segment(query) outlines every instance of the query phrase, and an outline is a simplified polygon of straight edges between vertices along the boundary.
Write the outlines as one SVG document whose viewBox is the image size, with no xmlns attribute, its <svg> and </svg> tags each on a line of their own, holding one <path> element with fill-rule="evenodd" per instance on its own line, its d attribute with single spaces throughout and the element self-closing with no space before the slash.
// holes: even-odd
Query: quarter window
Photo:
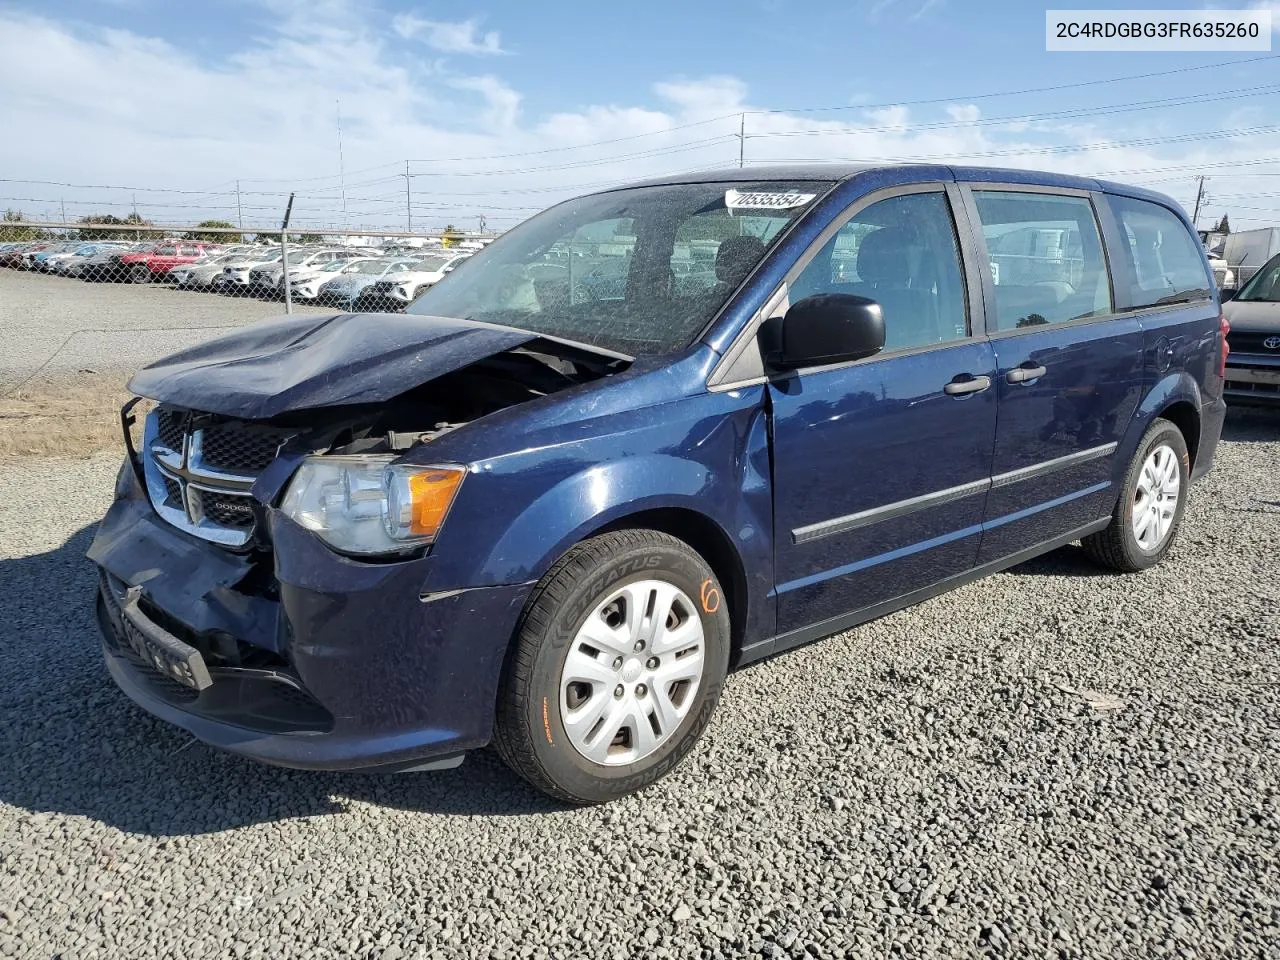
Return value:
<svg viewBox="0 0 1280 960">
<path fill-rule="evenodd" d="M 1127 250 L 1135 281 L 1131 289 L 1131 305 L 1140 307 L 1208 298 L 1211 294 L 1212 285 L 1199 244 L 1182 221 L 1169 210 L 1157 204 L 1120 196 L 1110 196 L 1109 201 L 1127 241 Z"/>
<path fill-rule="evenodd" d="M 955 230 L 945 195 L 940 192 L 899 195 L 873 204 L 860 211 L 831 238 L 789 286 L 788 297 L 791 304 L 812 295 L 828 293 L 852 294 L 878 301 L 883 311 L 886 334 L 886 351 L 914 348 L 964 338 L 967 334 L 967 308 Z"/>
<path fill-rule="evenodd" d="M 1111 313 L 1113 306 L 1099 229 L 1089 200 L 1079 197 L 1023 192 L 977 191 L 973 192 L 987 250 L 995 295 L 994 309 L 987 307 L 995 332 L 1066 322 Z"/>
</svg>

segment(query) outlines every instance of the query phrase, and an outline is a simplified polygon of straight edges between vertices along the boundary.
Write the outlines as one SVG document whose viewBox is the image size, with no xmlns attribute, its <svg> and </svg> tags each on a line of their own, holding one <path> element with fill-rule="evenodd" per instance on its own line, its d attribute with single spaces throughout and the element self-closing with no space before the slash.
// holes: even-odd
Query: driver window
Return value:
<svg viewBox="0 0 1280 960">
<path fill-rule="evenodd" d="M 945 193 L 939 192 L 905 194 L 876 202 L 857 213 L 824 245 L 787 290 L 790 304 L 816 294 L 845 293 L 873 299 L 882 307 L 886 333 L 885 351 L 909 349 L 961 339 L 968 335 L 967 301 L 955 230 Z"/>
</svg>

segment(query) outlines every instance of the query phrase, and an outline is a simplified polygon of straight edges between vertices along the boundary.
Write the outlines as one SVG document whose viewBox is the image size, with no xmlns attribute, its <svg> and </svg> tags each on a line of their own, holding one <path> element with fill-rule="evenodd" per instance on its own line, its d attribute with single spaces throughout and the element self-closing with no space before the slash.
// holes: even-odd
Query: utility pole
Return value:
<svg viewBox="0 0 1280 960">
<path fill-rule="evenodd" d="M 745 112 L 740 114 L 740 130 L 738 136 L 740 142 L 739 165 L 740 170 L 744 166 L 745 152 Z"/>
<path fill-rule="evenodd" d="M 243 230 L 243 219 L 241 201 L 241 195 L 240 180 L 236 179 L 236 191 L 238 226 Z"/>
<path fill-rule="evenodd" d="M 336 99 L 337 123 L 337 141 L 340 172 L 340 183 L 344 230 L 348 221 L 345 187 L 345 179 L 341 127 L 340 99 Z"/>
<path fill-rule="evenodd" d="M 63 224 L 67 223 L 66 213 L 65 208 L 65 199 L 60 199 L 61 213 L 61 219 Z"/>
<path fill-rule="evenodd" d="M 1194 207 L 1193 218 L 1193 227 L 1198 228 L 1198 219 L 1204 194 L 1205 176 L 1199 176 L 1199 185 Z"/>
<path fill-rule="evenodd" d="M 410 178 L 409 161 L 405 160 L 405 166 L 406 194 L 406 206 L 407 232 L 412 233 L 411 191 L 410 184 Z"/>
<path fill-rule="evenodd" d="M 292 301 L 288 253 L 288 230 L 295 193 L 291 192 L 288 201 L 281 229 L 282 279 L 284 291 L 286 314 L 292 314 L 293 310 Z"/>
</svg>

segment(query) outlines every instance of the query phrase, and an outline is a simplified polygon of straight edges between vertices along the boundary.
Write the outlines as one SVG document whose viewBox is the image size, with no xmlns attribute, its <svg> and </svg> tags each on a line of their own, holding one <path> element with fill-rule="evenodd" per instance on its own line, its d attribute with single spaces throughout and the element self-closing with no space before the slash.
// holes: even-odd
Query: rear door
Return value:
<svg viewBox="0 0 1280 960">
<path fill-rule="evenodd" d="M 1153 389 L 1158 382 L 1185 372 L 1200 386 L 1212 385 L 1212 399 L 1216 399 L 1221 388 L 1218 373 L 1220 325 L 1220 311 L 1213 299 L 1213 282 L 1199 241 L 1179 214 L 1156 202 L 1116 195 L 1105 195 L 1104 201 L 1114 219 L 1117 251 L 1113 254 L 1118 300 L 1137 314 L 1143 327 L 1145 353 L 1144 377 L 1147 390 Z"/>
<path fill-rule="evenodd" d="M 790 304 L 819 293 L 853 293 L 879 301 L 885 317 L 886 347 L 882 354 L 856 362 L 801 370 L 771 380 L 777 608 L 779 633 L 838 619 L 971 570 L 977 555 L 996 420 L 993 352 L 982 331 L 975 284 L 967 283 L 948 189 L 936 184 L 891 190 L 860 201 L 819 238 L 788 279 L 787 298 Z"/>
<path fill-rule="evenodd" d="M 979 564 L 989 563 L 1073 534 L 1084 526 L 1110 514 L 1118 494 L 1112 479 L 1117 450 L 1137 407 L 1143 384 L 1143 330 L 1137 317 L 1117 312 L 1095 202 L 1101 198 L 1085 191 L 985 184 L 965 189 L 982 256 L 988 331 L 996 354 L 999 413 Z"/>
</svg>

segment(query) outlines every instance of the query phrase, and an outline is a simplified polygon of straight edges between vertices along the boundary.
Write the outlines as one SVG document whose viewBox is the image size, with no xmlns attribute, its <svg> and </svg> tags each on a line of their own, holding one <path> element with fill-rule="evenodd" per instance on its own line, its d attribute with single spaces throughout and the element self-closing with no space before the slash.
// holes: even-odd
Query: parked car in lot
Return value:
<svg viewBox="0 0 1280 960">
<path fill-rule="evenodd" d="M 175 267 L 197 262 L 207 255 L 218 252 L 216 245 L 197 243 L 161 244 L 149 250 L 123 254 L 120 260 L 120 267 L 126 279 L 134 283 L 146 283 L 167 278 L 167 274 Z"/>
<path fill-rule="evenodd" d="M 177 287 L 185 289 L 207 289 L 211 287 L 215 279 L 221 276 L 228 266 L 245 263 L 245 254 L 238 252 L 225 252 L 218 254 L 212 254 L 191 263 L 176 266 L 169 271 L 168 277 Z"/>
<path fill-rule="evenodd" d="M 1224 313 L 1230 324 L 1228 339 L 1230 350 L 1226 367 L 1226 395 L 1234 402 L 1280 404 L 1280 254 L 1265 263 L 1224 307 Z"/>
<path fill-rule="evenodd" d="M 451 252 L 421 257 L 411 269 L 387 274 L 362 290 L 357 307 L 362 310 L 385 309 L 397 310 L 405 307 L 419 296 L 421 292 L 441 280 L 472 254 Z"/>
<path fill-rule="evenodd" d="M 258 251 L 248 251 L 240 258 L 226 264 L 223 268 L 221 277 L 215 276 L 210 283 L 213 289 L 228 293 L 241 294 L 248 292 L 252 284 L 251 275 L 254 271 L 268 267 L 279 262 L 282 256 L 282 249 L 277 246 L 269 248 L 265 247 Z"/>
<path fill-rule="evenodd" d="M 347 266 L 371 261 L 373 257 L 346 259 L 332 259 L 325 262 L 315 263 L 294 269 L 291 261 L 289 274 L 292 298 L 312 301 L 317 298 L 322 284 L 329 279 L 337 275 Z"/>
<path fill-rule="evenodd" d="M 22 254 L 22 265 L 24 269 L 40 272 L 45 272 L 48 258 L 73 251 L 79 243 L 73 242 L 55 242 L 35 245 Z"/>
<path fill-rule="evenodd" d="M 126 273 L 122 263 L 124 255 L 134 252 L 144 251 L 151 248 L 149 244 L 133 244 L 131 245 L 114 245 L 104 246 L 102 250 L 79 261 L 74 261 L 66 266 L 66 275 L 93 282 L 124 280 Z"/>
<path fill-rule="evenodd" d="M 122 251 L 120 245 L 97 242 L 83 242 L 66 251 L 54 254 L 45 258 L 43 266 L 46 272 L 55 273 L 66 276 L 71 274 L 72 269 L 92 257 L 105 251 Z"/>
<path fill-rule="evenodd" d="M 324 302 L 353 307 L 367 288 L 386 277 L 415 269 L 422 261 L 404 257 L 403 259 L 379 259 L 354 261 L 341 267 L 333 277 L 326 276 L 318 291 L 317 298 Z"/>
<path fill-rule="evenodd" d="M 367 277 L 372 281 L 388 272 L 388 268 L 393 265 L 398 269 L 404 269 L 413 265 L 415 261 L 405 260 L 395 260 L 389 261 L 374 257 L 366 257 L 347 260 L 336 260 L 326 264 L 304 268 L 295 273 L 291 269 L 292 295 L 295 299 L 308 300 L 326 299 L 331 303 L 338 299 L 328 296 L 323 292 L 332 282 L 345 277 Z M 338 288 L 332 286 L 331 293 Z"/>
<path fill-rule="evenodd" d="M 1134 572 L 1161 562 L 1176 539 L 1192 484 L 1211 468 L 1224 414 L 1225 325 L 1203 249 L 1180 206 L 1160 194 L 1087 178 L 967 167 L 814 165 L 694 173 L 574 199 L 526 221 L 424 292 L 404 314 L 296 316 L 249 327 L 174 355 L 136 373 L 130 389 L 155 401 L 117 478 L 115 497 L 88 552 L 102 573 L 98 612 L 111 677 L 138 704 L 208 743 L 261 760 L 300 768 L 414 770 L 448 767 L 492 740 L 508 764 L 540 789 L 575 804 L 605 801 L 634 792 L 670 772 L 705 730 L 729 668 L 830 635 L 1076 540 L 1102 566 Z M 583 235 L 618 235 L 623 224 L 633 248 L 620 298 L 576 300 L 569 276 L 543 270 L 549 250 Z M 715 239 L 714 283 L 680 293 L 669 269 L 678 236 Z M 1130 616 L 1159 616 L 1158 598 L 1135 596 Z"/>
<path fill-rule="evenodd" d="M 295 270 L 302 276 L 310 269 L 317 268 L 336 262 L 346 262 L 361 256 L 352 250 L 340 249 L 291 249 L 288 254 L 291 277 Z M 283 280 L 284 264 L 282 258 L 267 264 L 256 267 L 249 274 L 250 288 L 259 293 L 274 292 L 283 294 Z"/>
</svg>

